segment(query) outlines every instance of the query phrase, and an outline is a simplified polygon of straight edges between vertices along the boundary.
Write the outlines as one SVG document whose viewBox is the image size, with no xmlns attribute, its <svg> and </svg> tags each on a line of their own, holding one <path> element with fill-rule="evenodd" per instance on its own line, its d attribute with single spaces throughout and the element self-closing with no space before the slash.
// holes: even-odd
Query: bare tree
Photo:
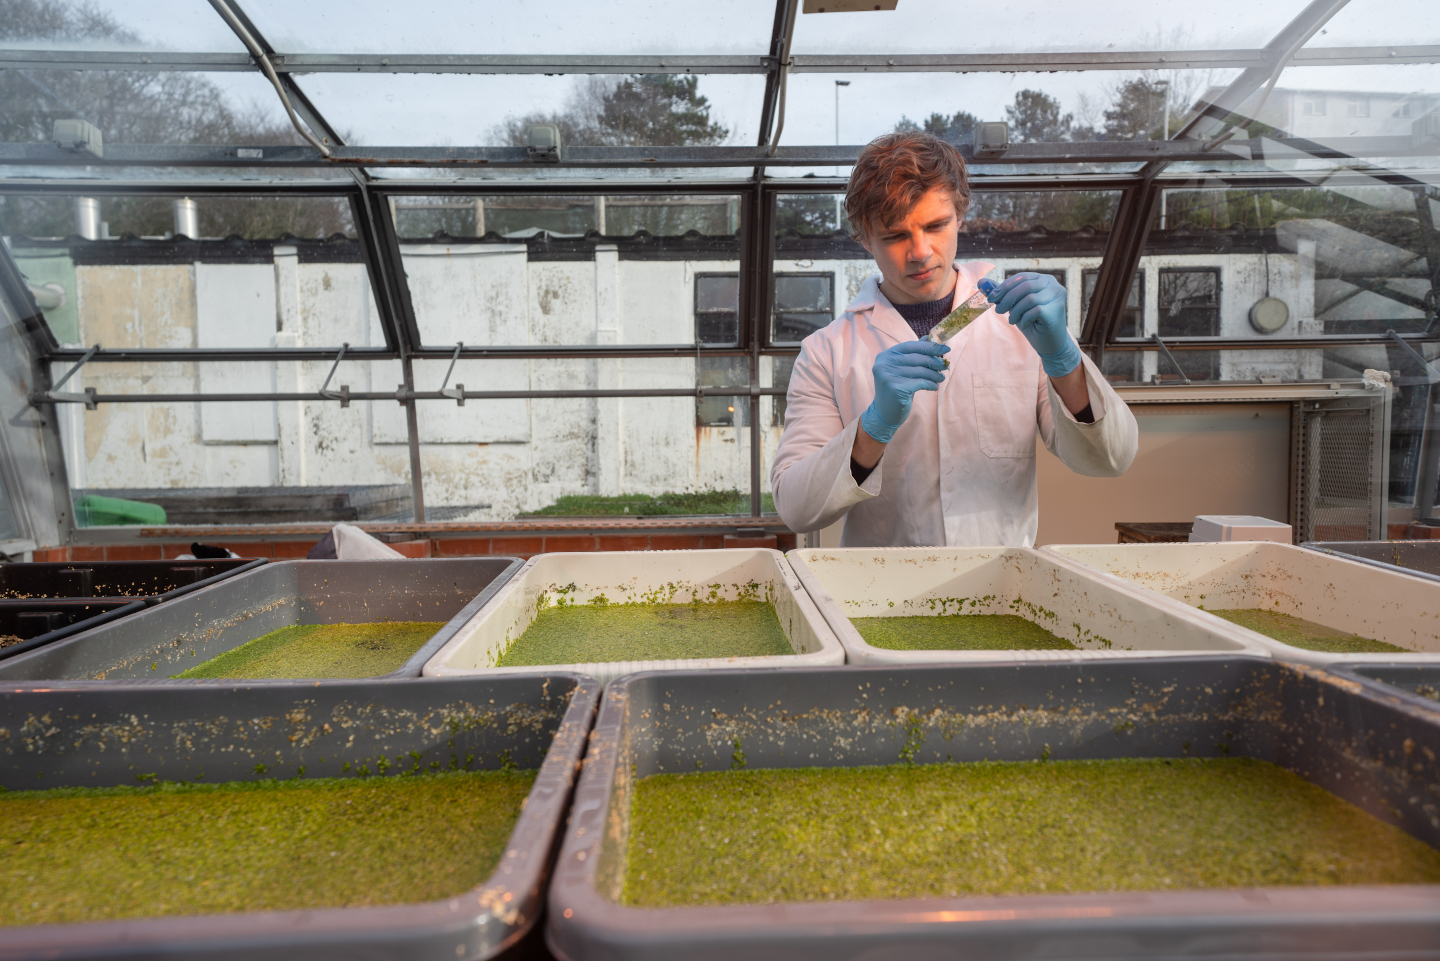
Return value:
<svg viewBox="0 0 1440 961">
<path fill-rule="evenodd" d="M 231 106 L 216 85 L 199 73 L 115 71 L 35 71 L 12 69 L 0 71 L 0 139 L 15 142 L 48 142 L 55 119 L 80 117 L 100 128 L 107 144 L 188 144 L 291 145 L 303 142 L 288 124 L 277 120 L 262 104 Z M 276 237 L 286 233 L 308 238 L 353 231 L 348 205 L 344 201 L 234 198 L 210 200 L 201 205 L 201 233 L 208 236 Z M 99 40 L 139 45 L 142 38 L 90 3 L 61 0 L 0 0 L 0 41 L 84 45 Z M 63 236 L 73 231 L 73 217 L 66 197 L 16 197 L 0 207 L 0 232 L 33 236 Z M 169 201 L 150 198 L 112 198 L 104 201 L 104 214 L 114 233 L 163 234 L 173 223 Z"/>
</svg>

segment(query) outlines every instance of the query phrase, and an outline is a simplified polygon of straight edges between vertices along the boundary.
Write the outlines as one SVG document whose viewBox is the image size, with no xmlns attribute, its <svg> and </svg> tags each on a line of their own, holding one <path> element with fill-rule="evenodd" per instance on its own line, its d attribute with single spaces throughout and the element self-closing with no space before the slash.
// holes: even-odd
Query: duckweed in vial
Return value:
<svg viewBox="0 0 1440 961">
<path fill-rule="evenodd" d="M 852 623 L 865 641 L 874 647 L 892 650 L 1075 650 L 1076 646 L 1019 615 L 943 615 L 939 616 L 914 616 L 853 618 Z"/>
<path fill-rule="evenodd" d="M 794 654 L 771 603 L 752 601 L 722 601 L 709 603 L 673 604 L 597 604 L 551 606 L 541 610 L 529 627 L 499 658 L 497 667 L 648 660 L 714 658 Z"/>
<path fill-rule="evenodd" d="M 1231 609 L 1227 610 L 1210 610 L 1212 614 L 1273 639 L 1294 647 L 1328 653 L 1408 653 L 1406 648 L 1342 631 L 1314 622 L 1277 612 L 1260 609 Z"/>
<path fill-rule="evenodd" d="M 385 778 L 239 782 L 211 785 L 62 789 L 0 793 L 0 925 L 72 923 L 129 918 L 266 910 L 310 909 L 412 903 L 455 896 L 484 882 L 499 861 L 536 772 L 460 772 Z"/>
<path fill-rule="evenodd" d="M 443 626 L 443 622 L 384 622 L 363 624 L 294 625 L 273 631 L 174 676 L 181 678 L 361 678 L 386 674 L 398 669 Z"/>
<path fill-rule="evenodd" d="M 1440 883 L 1440 852 L 1279 767 L 1250 758 L 977 763 L 651 775 L 637 783 L 632 803 L 622 902 L 638 907 L 829 900 L 885 899 L 1256 886 Z"/>
</svg>

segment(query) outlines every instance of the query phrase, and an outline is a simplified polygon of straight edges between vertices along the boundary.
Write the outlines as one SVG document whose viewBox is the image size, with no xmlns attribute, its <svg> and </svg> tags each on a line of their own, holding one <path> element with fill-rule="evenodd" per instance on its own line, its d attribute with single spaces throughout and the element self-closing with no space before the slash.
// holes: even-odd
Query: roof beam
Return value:
<svg viewBox="0 0 1440 961">
<path fill-rule="evenodd" d="M 328 159 L 309 146 L 201 145 L 107 145 L 103 160 L 65 151 L 49 143 L 0 143 L 0 164 L 92 168 L 139 166 L 222 167 L 307 167 L 536 168 L 524 147 L 336 147 Z M 1151 162 L 1200 161 L 1217 163 L 1263 160 L 1265 144 L 1275 145 L 1319 159 L 1343 160 L 1366 157 L 1434 156 L 1437 152 L 1434 145 L 1414 145 L 1408 136 L 1331 138 L 1323 142 L 1308 139 L 1246 140 L 1228 142 L 1208 153 L 1197 140 L 1049 142 L 1012 144 L 1002 155 L 982 161 L 987 165 L 1013 165 L 1085 162 Z M 617 147 L 575 146 L 566 148 L 563 162 L 545 167 L 613 168 L 638 167 L 846 166 L 856 162 L 861 145 L 779 147 L 773 155 L 764 147 Z M 960 149 L 971 160 L 968 144 Z"/>
<path fill-rule="evenodd" d="M 328 73 L 581 74 L 773 74 L 779 55 L 619 55 L 359 54 L 273 53 L 270 59 L 278 74 Z M 1055 72 L 1104 70 L 1127 71 L 1240 68 L 1267 69 L 1275 60 L 1265 48 L 1168 51 L 1097 51 L 1052 53 L 911 54 L 794 54 L 791 73 L 954 72 Z M 214 72 L 255 70 L 253 60 L 246 54 L 216 53 L 0 49 L 0 68 L 73 70 L 191 71 Z M 1296 66 L 1327 66 L 1440 63 L 1440 44 L 1302 48 L 1290 62 Z"/>
</svg>

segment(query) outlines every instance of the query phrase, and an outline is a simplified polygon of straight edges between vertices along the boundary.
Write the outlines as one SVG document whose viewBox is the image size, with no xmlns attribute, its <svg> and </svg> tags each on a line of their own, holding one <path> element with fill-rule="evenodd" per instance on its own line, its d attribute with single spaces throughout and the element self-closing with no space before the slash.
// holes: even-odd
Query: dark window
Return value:
<svg viewBox="0 0 1440 961">
<path fill-rule="evenodd" d="M 1116 333 L 1117 337 L 1135 338 L 1144 337 L 1144 269 L 1139 269 L 1133 278 Z M 1113 382 L 1139 382 L 1143 375 L 1143 351 L 1107 351 L 1104 357 L 1103 372 L 1107 379 Z M 1099 276 L 1099 269 L 1084 269 L 1082 273 L 1082 317 L 1087 315 Z"/>
<path fill-rule="evenodd" d="M 778 273 L 774 278 L 775 290 L 772 313 L 771 342 L 778 344 L 797 344 L 811 333 L 829 324 L 834 318 L 834 275 L 830 273 Z"/>
<path fill-rule="evenodd" d="M 1219 335 L 1220 272 L 1218 268 L 1199 269 L 1161 269 L 1159 273 L 1158 312 L 1159 335 L 1163 339 L 1173 337 L 1206 337 Z M 1173 354 L 1181 368 L 1191 380 L 1215 380 L 1218 376 L 1218 351 L 1177 351 Z M 1169 363 L 1162 360 L 1161 378 L 1165 380 L 1173 369 Z"/>
<path fill-rule="evenodd" d="M 738 306 L 739 274 L 697 274 L 695 278 L 695 337 L 698 344 L 716 346 L 737 346 L 739 342 L 738 323 Z"/>
</svg>

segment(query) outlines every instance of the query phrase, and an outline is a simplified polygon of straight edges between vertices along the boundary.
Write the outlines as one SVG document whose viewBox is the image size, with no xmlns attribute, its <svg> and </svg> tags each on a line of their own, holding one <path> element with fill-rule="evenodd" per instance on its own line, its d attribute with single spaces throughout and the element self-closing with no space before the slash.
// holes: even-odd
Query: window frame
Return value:
<svg viewBox="0 0 1440 961">
<path fill-rule="evenodd" d="M 740 315 L 741 311 L 741 272 L 702 271 L 692 274 L 692 310 L 694 325 L 694 341 L 698 350 L 713 349 L 735 349 L 741 345 Z M 734 311 L 701 308 L 699 291 L 702 280 L 719 279 L 734 280 L 736 288 L 736 305 Z M 734 317 L 735 340 L 726 342 L 706 341 L 701 338 L 701 315 L 721 315 L 729 313 Z"/>
<path fill-rule="evenodd" d="M 830 306 L 826 324 L 835 320 L 836 290 L 838 286 L 838 278 L 835 271 L 776 271 L 772 273 L 769 323 L 768 328 L 769 344 L 779 347 L 798 347 L 805 337 L 795 340 L 776 340 L 776 319 L 781 312 L 777 302 L 778 281 L 782 279 L 812 277 L 829 279 Z M 826 312 L 818 310 L 787 310 L 783 313 L 796 314 L 814 314 L 818 316 Z M 824 324 L 814 330 L 823 329 Z"/>
</svg>

